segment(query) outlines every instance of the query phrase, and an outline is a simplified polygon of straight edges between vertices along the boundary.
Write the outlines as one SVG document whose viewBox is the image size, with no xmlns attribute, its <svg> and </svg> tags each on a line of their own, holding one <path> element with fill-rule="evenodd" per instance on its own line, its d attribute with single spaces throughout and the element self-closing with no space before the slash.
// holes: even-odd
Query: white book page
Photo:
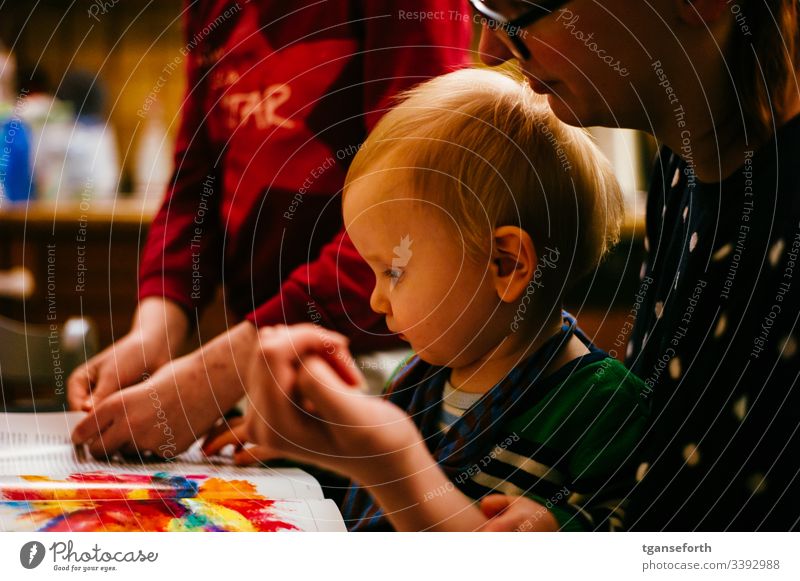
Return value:
<svg viewBox="0 0 800 581">
<path fill-rule="evenodd" d="M 201 442 L 197 442 L 188 450 L 169 462 L 98 461 L 92 458 L 85 449 L 72 446 L 70 435 L 73 428 L 86 415 L 82 412 L 55 412 L 51 413 L 0 413 L 0 483 L 11 484 L 18 475 L 46 476 L 52 480 L 64 479 L 72 474 L 101 471 L 119 474 L 141 474 L 164 473 L 172 475 L 201 475 L 229 480 L 242 480 L 254 485 L 258 494 L 273 499 L 324 499 L 322 490 L 315 478 L 298 468 L 239 467 L 234 465 L 229 457 L 206 458 L 200 450 Z"/>
<path fill-rule="evenodd" d="M 329 499 L 321 501 L 306 501 L 306 505 L 310 513 L 309 520 L 314 524 L 316 532 L 348 532 L 342 516 L 336 503 Z M 313 530 L 309 528 L 307 530 Z"/>
<path fill-rule="evenodd" d="M 55 412 L 53 413 L 0 413 L 0 454 L 6 455 L 20 448 L 66 445 L 71 445 L 70 435 L 75 426 L 87 415 L 82 412 Z"/>
</svg>

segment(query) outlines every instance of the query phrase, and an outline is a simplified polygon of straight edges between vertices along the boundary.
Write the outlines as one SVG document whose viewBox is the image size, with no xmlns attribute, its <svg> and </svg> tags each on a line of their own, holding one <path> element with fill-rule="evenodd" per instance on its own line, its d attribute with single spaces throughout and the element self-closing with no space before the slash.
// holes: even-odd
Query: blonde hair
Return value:
<svg viewBox="0 0 800 581">
<path fill-rule="evenodd" d="M 465 239 L 468 254 L 475 258 L 484 258 L 491 247 L 491 232 L 499 226 L 516 225 L 529 234 L 539 254 L 548 246 L 559 251 L 560 289 L 595 268 L 605 253 L 617 241 L 624 210 L 621 192 L 610 166 L 585 131 L 560 123 L 544 100 L 536 95 L 527 84 L 498 72 L 478 69 L 464 69 L 429 80 L 401 95 L 401 102 L 380 120 L 352 162 L 345 182 L 344 193 L 356 181 L 376 174 L 393 187 L 408 184 L 412 196 L 438 205 L 451 214 Z M 396 176 L 382 173 L 387 170 L 401 172 L 400 182 Z"/>
</svg>

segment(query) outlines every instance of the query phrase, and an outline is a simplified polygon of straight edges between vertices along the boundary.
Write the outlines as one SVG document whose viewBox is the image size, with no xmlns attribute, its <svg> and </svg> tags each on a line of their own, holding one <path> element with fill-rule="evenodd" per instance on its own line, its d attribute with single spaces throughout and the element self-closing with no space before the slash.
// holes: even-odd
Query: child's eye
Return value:
<svg viewBox="0 0 800 581">
<path fill-rule="evenodd" d="M 389 278 L 395 281 L 399 280 L 403 273 L 401 269 L 386 269 L 383 273 L 384 277 Z"/>
</svg>

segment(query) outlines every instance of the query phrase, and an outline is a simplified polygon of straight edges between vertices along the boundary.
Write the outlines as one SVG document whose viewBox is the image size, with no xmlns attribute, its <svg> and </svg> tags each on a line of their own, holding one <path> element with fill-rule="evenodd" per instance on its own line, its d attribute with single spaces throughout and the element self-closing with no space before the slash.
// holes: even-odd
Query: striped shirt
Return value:
<svg viewBox="0 0 800 581">
<path fill-rule="evenodd" d="M 446 433 L 450 428 L 477 401 L 483 396 L 483 393 L 470 393 L 461 391 L 453 387 L 449 380 L 445 384 L 442 399 L 442 406 L 440 424 L 441 431 Z"/>
<path fill-rule="evenodd" d="M 531 385 L 522 408 L 511 401 L 499 402 L 501 409 L 491 408 L 498 435 L 488 437 L 484 429 L 476 429 L 465 444 L 473 450 L 456 471 L 443 465 L 452 483 L 466 495 L 476 501 L 488 494 L 497 493 L 526 496 L 547 507 L 558 521 L 561 530 L 619 530 L 623 528 L 628 495 L 634 485 L 635 451 L 647 424 L 647 411 L 640 398 L 645 385 L 619 362 L 592 346 L 591 353 L 575 359 L 548 376 L 534 381 L 530 375 L 534 370 L 522 364 L 510 373 L 507 380 L 522 386 Z M 434 367 L 414 357 L 397 375 L 394 385 L 397 393 L 426 393 L 438 404 L 430 413 L 436 413 L 438 433 L 449 424 L 445 438 L 474 418 L 483 414 L 491 393 L 472 401 L 467 410 L 459 410 L 470 403 L 460 400 L 465 394 L 452 390 L 445 404 L 445 383 L 450 370 Z M 364 505 L 354 482 L 342 505 L 342 513 L 350 530 L 391 530 L 391 526 L 377 505 Z M 422 430 L 429 449 L 436 455 L 438 437 L 422 428 L 427 407 L 411 416 Z M 442 492 L 433 489 L 425 501 Z M 450 424 L 454 410 L 462 414 Z M 450 455 L 436 461 L 447 462 Z M 455 454 L 465 449 L 456 447 Z"/>
<path fill-rule="evenodd" d="M 551 376 L 551 387 L 547 395 L 526 412 L 508 422 L 505 432 L 509 435 L 488 451 L 484 457 L 476 458 L 472 469 L 457 476 L 453 481 L 468 496 L 477 500 L 488 494 L 498 493 L 528 497 L 544 505 L 553 513 L 562 530 L 623 530 L 628 495 L 634 483 L 621 469 L 631 469 L 635 464 L 634 451 L 646 427 L 646 412 L 641 400 L 642 382 L 611 357 L 599 358 L 591 354 L 572 362 Z"/>
</svg>

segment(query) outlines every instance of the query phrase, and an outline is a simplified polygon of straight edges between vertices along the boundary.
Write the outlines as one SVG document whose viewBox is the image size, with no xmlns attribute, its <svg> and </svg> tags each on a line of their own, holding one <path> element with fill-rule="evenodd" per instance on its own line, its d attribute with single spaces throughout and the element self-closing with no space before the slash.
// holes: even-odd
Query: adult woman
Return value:
<svg viewBox="0 0 800 581">
<path fill-rule="evenodd" d="M 648 383 L 646 399 L 654 421 L 642 446 L 642 460 L 627 517 L 628 527 L 646 530 L 795 529 L 800 517 L 796 478 L 800 453 L 797 379 L 800 362 L 794 331 L 800 302 L 794 268 L 800 241 L 800 174 L 796 161 L 800 148 L 800 98 L 797 85 L 798 3 L 788 0 L 658 0 L 642 3 L 621 0 L 544 3 L 548 9 L 532 9 L 529 2 L 472 0 L 476 10 L 488 19 L 480 43 L 482 58 L 488 64 L 516 58 L 536 91 L 546 94 L 557 115 L 569 124 L 619 126 L 647 131 L 663 144 L 647 204 L 647 257 L 642 270 L 642 301 L 628 351 L 628 365 Z M 488 501 L 495 511 L 507 502 L 494 498 Z"/>
</svg>

